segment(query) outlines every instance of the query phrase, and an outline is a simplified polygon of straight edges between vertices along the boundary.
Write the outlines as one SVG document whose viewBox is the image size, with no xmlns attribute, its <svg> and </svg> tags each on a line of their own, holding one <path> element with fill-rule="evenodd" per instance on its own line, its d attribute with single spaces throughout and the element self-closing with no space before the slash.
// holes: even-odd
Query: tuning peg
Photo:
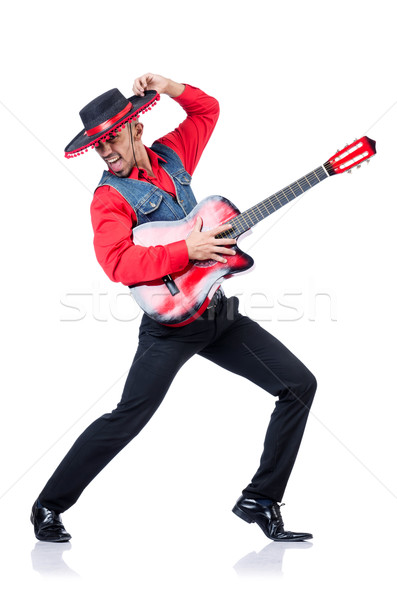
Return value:
<svg viewBox="0 0 397 600">
<path fill-rule="evenodd" d="M 351 168 L 350 170 L 347 171 L 350 175 L 352 172 Z"/>
<path fill-rule="evenodd" d="M 370 161 L 370 159 L 367 159 L 366 162 L 369 163 Z"/>
<path fill-rule="evenodd" d="M 357 167 L 357 169 L 361 168 L 361 164 L 358 164 Z"/>
</svg>

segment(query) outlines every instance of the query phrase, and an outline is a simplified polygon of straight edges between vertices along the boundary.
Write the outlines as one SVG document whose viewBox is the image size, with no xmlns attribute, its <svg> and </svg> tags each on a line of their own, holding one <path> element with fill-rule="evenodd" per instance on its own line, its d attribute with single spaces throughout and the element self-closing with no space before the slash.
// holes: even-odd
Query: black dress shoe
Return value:
<svg viewBox="0 0 397 600">
<path fill-rule="evenodd" d="M 244 520 L 249 523 L 256 522 L 260 527 L 268 538 L 274 541 L 284 541 L 288 542 L 295 541 L 303 541 L 314 537 L 309 533 L 298 533 L 289 531 L 285 531 L 279 504 L 276 502 L 269 506 L 264 506 L 254 499 L 247 498 L 241 496 L 232 510 L 232 512 Z"/>
<path fill-rule="evenodd" d="M 70 540 L 71 536 L 65 529 L 59 514 L 42 506 L 38 508 L 37 501 L 33 505 L 30 519 L 34 527 L 34 532 L 37 539 L 41 541 L 50 542 L 66 542 Z"/>
</svg>

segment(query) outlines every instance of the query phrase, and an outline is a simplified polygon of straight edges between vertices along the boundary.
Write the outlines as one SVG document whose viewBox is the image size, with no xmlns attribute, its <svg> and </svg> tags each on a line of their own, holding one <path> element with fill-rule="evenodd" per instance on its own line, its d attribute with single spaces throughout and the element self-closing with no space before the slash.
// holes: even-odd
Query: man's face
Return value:
<svg viewBox="0 0 397 600">
<path fill-rule="evenodd" d="M 97 152 L 116 176 L 121 177 L 127 177 L 131 174 L 134 163 L 134 159 L 130 136 L 130 131 L 129 126 L 115 133 L 110 135 L 110 139 L 99 142 L 99 146 L 95 147 L 96 152 Z"/>
</svg>

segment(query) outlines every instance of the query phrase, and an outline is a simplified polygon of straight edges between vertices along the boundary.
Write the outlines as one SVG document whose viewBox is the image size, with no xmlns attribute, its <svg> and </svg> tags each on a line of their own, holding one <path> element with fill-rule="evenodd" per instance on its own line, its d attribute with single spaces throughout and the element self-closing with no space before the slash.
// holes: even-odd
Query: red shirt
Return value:
<svg viewBox="0 0 397 600">
<path fill-rule="evenodd" d="M 135 212 L 126 200 L 111 186 L 102 186 L 95 191 L 91 207 L 91 216 L 94 233 L 94 246 L 97 260 L 111 280 L 129 285 L 150 281 L 183 269 L 189 261 L 186 240 L 177 241 L 166 245 L 145 247 L 134 244 L 132 229 L 137 223 Z M 197 88 L 187 85 L 180 96 L 174 98 L 187 113 L 187 117 L 174 131 L 156 140 L 176 151 L 186 171 L 192 175 L 216 124 L 219 114 L 219 105 L 217 101 Z M 154 177 L 149 177 L 145 169 L 141 177 L 137 167 L 133 168 L 130 178 L 137 179 L 148 179 L 155 185 L 175 197 L 175 188 L 172 180 L 160 165 L 165 161 L 149 148 L 146 148 L 151 164 Z"/>
</svg>

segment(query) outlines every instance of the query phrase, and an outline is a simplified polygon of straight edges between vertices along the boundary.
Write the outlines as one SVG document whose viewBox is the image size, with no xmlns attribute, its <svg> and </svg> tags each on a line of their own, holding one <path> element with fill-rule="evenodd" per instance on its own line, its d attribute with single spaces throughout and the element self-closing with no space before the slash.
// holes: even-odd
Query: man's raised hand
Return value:
<svg viewBox="0 0 397 600">
<path fill-rule="evenodd" d="M 160 94 L 164 93 L 172 97 L 180 96 L 185 88 L 184 84 L 177 83 L 160 75 L 149 73 L 147 73 L 137 78 L 136 78 L 133 84 L 133 91 L 135 95 L 143 96 L 145 91 L 150 90 L 155 90 Z"/>
</svg>

